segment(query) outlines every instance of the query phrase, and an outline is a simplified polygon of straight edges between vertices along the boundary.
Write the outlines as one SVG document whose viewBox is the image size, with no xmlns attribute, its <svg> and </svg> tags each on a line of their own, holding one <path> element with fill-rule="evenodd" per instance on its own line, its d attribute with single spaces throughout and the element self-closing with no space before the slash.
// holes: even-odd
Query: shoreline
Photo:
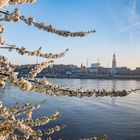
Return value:
<svg viewBox="0 0 140 140">
<path fill-rule="evenodd" d="M 125 75 L 121 76 L 123 75 L 118 75 L 104 76 L 103 75 L 93 76 L 83 75 L 85 76 L 44 76 L 47 78 L 54 78 L 69 79 L 95 79 L 99 80 L 97 79 L 102 80 L 140 80 L 140 75 L 134 75 L 136 76 L 132 75 L 127 75 L 123 76 Z M 39 78 L 41 78 L 40 76 Z"/>
</svg>

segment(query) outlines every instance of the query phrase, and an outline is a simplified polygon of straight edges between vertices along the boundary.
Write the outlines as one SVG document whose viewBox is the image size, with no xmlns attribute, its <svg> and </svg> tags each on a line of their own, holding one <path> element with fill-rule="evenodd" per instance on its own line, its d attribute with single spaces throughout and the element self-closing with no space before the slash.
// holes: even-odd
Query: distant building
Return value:
<svg viewBox="0 0 140 140">
<path fill-rule="evenodd" d="M 89 73 L 98 74 L 98 68 L 89 68 Z"/>
<path fill-rule="evenodd" d="M 111 68 L 110 71 L 111 69 L 110 73 L 113 74 L 117 74 L 117 72 L 118 72 L 116 68 Z"/>
<path fill-rule="evenodd" d="M 89 67 L 89 72 L 94 74 L 98 74 L 98 70 L 100 66 L 100 65 L 99 61 L 98 63 L 92 63 L 90 69 Z"/>
<path fill-rule="evenodd" d="M 116 68 L 117 74 L 124 75 L 125 75 L 128 74 L 126 75 L 130 74 L 131 70 L 129 68 L 125 67 L 118 67 Z"/>
<path fill-rule="evenodd" d="M 140 73 L 140 67 L 136 67 L 135 71 L 139 71 Z"/>
<path fill-rule="evenodd" d="M 72 76 L 72 72 L 70 71 L 66 71 L 66 76 L 68 77 Z"/>
<path fill-rule="evenodd" d="M 115 54 L 113 54 L 112 67 L 112 68 L 116 68 L 116 58 Z"/>
<path fill-rule="evenodd" d="M 91 68 L 96 68 L 100 67 L 100 63 L 92 63 L 91 66 Z"/>
<path fill-rule="evenodd" d="M 140 67 L 136 67 L 136 69 L 134 71 L 135 74 L 140 74 Z"/>
</svg>

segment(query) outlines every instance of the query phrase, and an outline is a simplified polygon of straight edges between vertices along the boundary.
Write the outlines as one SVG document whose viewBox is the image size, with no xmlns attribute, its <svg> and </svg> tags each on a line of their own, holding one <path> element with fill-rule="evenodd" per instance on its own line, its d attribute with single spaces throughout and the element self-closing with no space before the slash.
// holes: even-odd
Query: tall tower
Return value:
<svg viewBox="0 0 140 140">
<path fill-rule="evenodd" d="M 83 62 L 81 62 L 81 68 L 83 68 Z"/>
<path fill-rule="evenodd" d="M 88 59 L 87 57 L 86 66 L 88 69 Z"/>
<path fill-rule="evenodd" d="M 113 57 L 112 64 L 112 68 L 116 68 L 116 57 L 114 52 Z"/>
</svg>

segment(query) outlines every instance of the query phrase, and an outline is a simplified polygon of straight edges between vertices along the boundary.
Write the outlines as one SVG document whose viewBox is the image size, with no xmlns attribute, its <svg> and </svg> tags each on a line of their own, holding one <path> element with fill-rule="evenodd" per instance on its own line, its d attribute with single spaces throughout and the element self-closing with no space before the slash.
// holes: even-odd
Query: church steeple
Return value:
<svg viewBox="0 0 140 140">
<path fill-rule="evenodd" d="M 114 52 L 113 57 L 112 64 L 112 68 L 116 68 L 116 57 Z"/>
</svg>

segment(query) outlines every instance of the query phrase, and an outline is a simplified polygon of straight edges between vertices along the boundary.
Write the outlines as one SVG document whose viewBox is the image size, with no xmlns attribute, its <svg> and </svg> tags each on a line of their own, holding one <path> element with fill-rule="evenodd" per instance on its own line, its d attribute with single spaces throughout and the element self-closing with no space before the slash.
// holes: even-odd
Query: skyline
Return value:
<svg viewBox="0 0 140 140">
<path fill-rule="evenodd" d="M 55 65 L 74 65 L 78 67 L 81 67 L 81 65 L 87 67 L 88 68 L 93 67 L 90 65 L 95 64 L 99 64 L 100 67 L 108 68 L 112 68 L 113 66 L 112 67 L 113 64 L 111 63 L 115 63 L 113 61 L 113 57 L 115 54 L 115 60 L 116 60 L 115 64 L 116 66 L 114 67 L 118 68 L 122 68 L 125 67 L 131 70 L 136 70 L 136 68 L 140 68 L 139 66 L 137 66 L 133 69 L 130 68 L 126 66 L 118 66 L 117 64 L 116 55 L 115 52 L 112 56 L 112 60 L 110 65 L 109 63 L 107 66 L 102 65 L 102 61 L 101 63 L 99 58 L 98 57 L 97 61 L 91 62 L 89 64 L 89 60 L 87 57 L 85 61 L 81 61 L 81 63 L 79 65 L 71 63 L 69 64 L 63 64 L 59 63 Z M 36 62 L 33 64 L 38 64 L 38 61 L 39 57 L 36 57 Z M 32 63 L 31 64 L 32 66 Z"/>
<path fill-rule="evenodd" d="M 97 0 L 79 0 L 75 1 L 73 0 L 69 1 L 63 0 L 56 1 L 57 0 L 39 0 L 33 4 L 28 4 L 21 6 L 14 6 L 20 8 L 21 14 L 27 17 L 31 16 L 35 17 L 36 21 L 40 22 L 44 22 L 46 24 L 51 24 L 60 29 L 65 29 L 73 31 L 77 31 L 95 29 L 96 33 L 83 38 L 66 38 L 55 35 L 38 30 L 33 27 L 29 27 L 21 22 L 17 24 L 13 23 L 4 23 L 5 27 L 4 37 L 8 42 L 10 44 L 16 44 L 20 47 L 23 46 L 30 50 L 35 50 L 41 46 L 44 52 L 48 52 L 57 53 L 62 52 L 68 48 L 70 52 L 67 52 L 65 57 L 55 61 L 56 64 L 75 64 L 79 66 L 83 60 L 89 58 L 89 63 L 97 62 L 98 57 L 100 58 L 100 62 L 105 66 L 111 66 L 113 52 L 114 54 L 115 52 L 117 61 L 117 66 L 126 66 L 135 69 L 135 67 L 140 67 L 139 59 L 140 43 L 139 39 L 140 33 L 140 1 L 136 0 L 121 0 L 115 1 L 103 0 L 105 1 Z M 36 57 L 21 56 L 14 52 L 10 53 L 5 50 L 1 50 L 2 53 L 9 58 L 9 60 L 17 64 L 27 64 L 36 63 Z M 8 6 L 5 10 L 14 10 L 13 6 Z M 45 59 L 39 59 L 39 62 L 45 61 Z M 19 58 L 15 60 L 15 56 Z"/>
</svg>

